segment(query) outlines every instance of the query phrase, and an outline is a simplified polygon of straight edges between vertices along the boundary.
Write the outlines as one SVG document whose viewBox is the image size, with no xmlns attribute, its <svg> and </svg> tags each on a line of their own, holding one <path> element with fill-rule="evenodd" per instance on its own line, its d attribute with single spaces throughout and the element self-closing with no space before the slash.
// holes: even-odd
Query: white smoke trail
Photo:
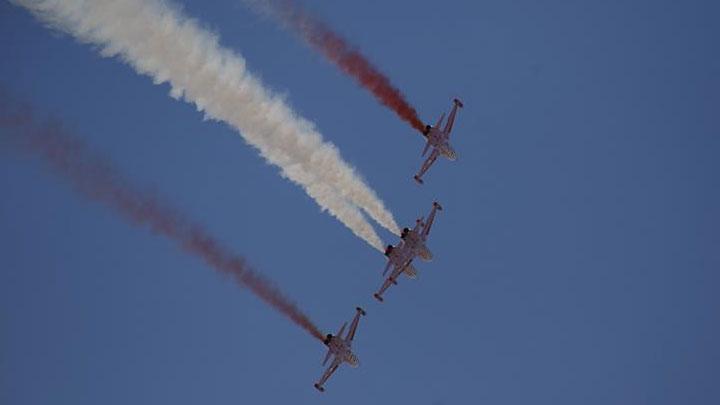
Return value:
<svg viewBox="0 0 720 405">
<path fill-rule="evenodd" d="M 334 145 L 324 141 L 312 123 L 297 116 L 280 97 L 265 89 L 257 78 L 249 73 L 241 56 L 219 45 L 217 36 L 200 27 L 197 22 L 184 16 L 174 8 L 159 0 L 11 0 L 27 9 L 52 27 L 69 33 L 80 41 L 96 45 L 104 57 L 120 57 L 139 73 L 150 76 L 156 84 L 167 82 L 171 85 L 171 96 L 191 102 L 208 118 L 224 121 L 239 131 L 247 143 L 257 148 L 267 161 L 280 167 L 281 175 L 302 186 L 307 194 L 360 237 L 377 249 L 382 250 L 382 242 L 358 209 L 362 209 L 382 226 L 397 234 L 399 229 L 392 216 L 376 195 L 341 157 Z"/>
</svg>

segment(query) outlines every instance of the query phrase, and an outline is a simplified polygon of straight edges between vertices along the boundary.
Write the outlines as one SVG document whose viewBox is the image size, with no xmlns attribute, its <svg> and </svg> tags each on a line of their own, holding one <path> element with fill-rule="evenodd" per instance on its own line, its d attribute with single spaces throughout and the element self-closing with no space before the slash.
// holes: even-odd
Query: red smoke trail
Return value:
<svg viewBox="0 0 720 405">
<path fill-rule="evenodd" d="M 69 134 L 56 122 L 39 128 L 34 125 L 31 113 L 27 107 L 15 114 L 4 114 L 4 103 L 0 99 L 0 128 L 4 129 L 3 137 L 9 136 L 12 143 L 44 159 L 54 171 L 70 182 L 76 190 L 93 200 L 100 202 L 114 209 L 125 218 L 138 225 L 147 225 L 153 232 L 167 237 L 179 243 L 185 250 L 198 256 L 218 271 L 231 276 L 242 286 L 248 288 L 260 298 L 321 341 L 325 337 L 307 316 L 276 287 L 269 281 L 254 271 L 243 258 L 230 253 L 200 226 L 191 223 L 174 210 L 161 204 L 155 197 L 134 188 L 108 163 L 94 154 L 78 139 Z"/>
<path fill-rule="evenodd" d="M 344 40 L 340 35 L 336 33 L 328 26 L 303 10 L 293 2 L 289 0 L 271 0 L 264 3 L 269 9 L 270 13 L 281 20 L 308 43 L 323 54 L 340 68 L 343 72 L 352 77 L 363 87 L 367 89 L 384 105 L 390 108 L 403 120 L 422 133 L 425 129 L 425 124 L 418 118 L 416 110 L 405 100 L 404 95 L 390 83 L 389 79 L 370 63 L 368 59 Z"/>
</svg>

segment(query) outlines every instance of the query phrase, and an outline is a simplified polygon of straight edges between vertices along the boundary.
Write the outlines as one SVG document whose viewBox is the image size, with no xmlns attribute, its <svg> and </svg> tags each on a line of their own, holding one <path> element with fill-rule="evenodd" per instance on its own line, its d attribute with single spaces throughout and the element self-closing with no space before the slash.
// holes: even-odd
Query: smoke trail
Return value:
<svg viewBox="0 0 720 405">
<path fill-rule="evenodd" d="M 377 249 L 382 251 L 382 243 L 370 224 L 364 218 L 358 207 L 391 232 L 399 233 L 399 229 L 392 216 L 377 196 L 343 160 L 335 146 L 325 141 L 311 123 L 297 116 L 280 97 L 266 90 L 256 78 L 248 72 L 241 56 L 220 46 L 217 37 L 160 0 L 11 0 L 30 10 L 33 14 L 53 27 L 72 34 L 80 41 L 97 45 L 102 56 L 119 56 L 139 73 L 151 76 L 156 84 L 169 82 L 172 96 L 192 103 L 209 118 L 224 121 L 237 130 L 250 145 L 254 146 L 267 161 L 280 167 L 281 175 L 302 186 L 308 195 L 361 238 Z"/>
<path fill-rule="evenodd" d="M 403 94 L 391 84 L 387 76 L 383 74 L 361 53 L 327 25 L 301 8 L 294 0 L 244 0 L 261 13 L 269 15 L 279 20 L 287 27 L 340 68 L 344 73 L 354 78 L 358 84 L 372 93 L 379 102 L 392 110 L 404 121 L 420 132 L 424 132 L 425 126 L 418 117 L 416 111 L 406 100 Z"/>
<path fill-rule="evenodd" d="M 54 171 L 72 184 L 77 191 L 89 198 L 107 205 L 134 224 L 148 226 L 152 232 L 172 239 L 189 252 L 198 256 L 218 271 L 234 278 L 237 283 L 251 291 L 262 300 L 317 338 L 323 340 L 323 335 L 310 319 L 271 282 L 254 271 L 243 258 L 230 253 L 202 227 L 191 223 L 173 209 L 163 205 L 152 195 L 140 192 L 123 179 L 112 166 L 99 157 L 92 154 L 82 142 L 69 134 L 56 122 L 40 127 L 34 124 L 32 114 L 25 108 L 19 113 L 9 114 L 5 112 L 7 101 L 0 100 L 0 128 L 7 130 L 2 135 L 20 150 L 29 152 L 43 159 Z"/>
</svg>

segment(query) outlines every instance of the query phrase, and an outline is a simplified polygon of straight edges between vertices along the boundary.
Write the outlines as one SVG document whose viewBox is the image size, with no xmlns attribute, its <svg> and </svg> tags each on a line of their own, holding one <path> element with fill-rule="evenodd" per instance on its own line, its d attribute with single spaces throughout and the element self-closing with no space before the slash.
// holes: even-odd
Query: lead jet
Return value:
<svg viewBox="0 0 720 405">
<path fill-rule="evenodd" d="M 416 220 L 416 224 L 413 229 L 405 228 L 402 230 L 400 243 L 395 247 L 390 244 L 386 250 L 386 256 L 388 256 L 388 263 L 383 274 L 384 276 L 392 265 L 393 269 L 391 274 L 384 282 L 380 289 L 373 295 L 378 301 L 383 302 L 383 294 L 392 284 L 397 285 L 397 279 L 401 274 L 405 274 L 411 278 L 417 278 L 417 270 L 412 266 L 412 262 L 416 256 L 425 261 L 431 261 L 432 255 L 426 244 L 427 239 L 438 210 L 442 210 L 442 206 L 438 202 L 433 202 L 433 206 L 426 222 L 422 216 Z"/>
<path fill-rule="evenodd" d="M 336 336 L 328 334 L 323 342 L 328 347 L 328 351 L 323 362 L 323 366 L 327 363 L 331 356 L 334 355 L 332 362 L 321 377 L 319 381 L 313 387 L 322 392 L 326 391 L 323 385 L 342 363 L 347 363 L 354 368 L 359 365 L 359 361 L 356 355 L 352 353 L 351 348 L 352 343 L 359 321 L 359 317 L 367 314 L 361 307 L 356 307 L 356 312 L 346 336 L 342 337 L 343 332 L 348 323 L 346 321 L 340 328 Z"/>
<path fill-rule="evenodd" d="M 453 106 L 444 129 L 441 129 L 442 124 L 445 117 L 445 113 L 442 114 L 435 126 L 427 125 L 423 134 L 427 140 L 422 156 L 425 156 L 430 148 L 432 147 L 430 154 L 423 163 L 419 171 L 413 178 L 420 184 L 424 184 L 422 177 L 425 173 L 434 163 L 440 155 L 451 161 L 457 160 L 457 154 L 451 146 L 449 142 L 450 133 L 451 133 L 458 108 L 462 108 L 463 104 L 457 97 L 453 101 Z"/>
</svg>

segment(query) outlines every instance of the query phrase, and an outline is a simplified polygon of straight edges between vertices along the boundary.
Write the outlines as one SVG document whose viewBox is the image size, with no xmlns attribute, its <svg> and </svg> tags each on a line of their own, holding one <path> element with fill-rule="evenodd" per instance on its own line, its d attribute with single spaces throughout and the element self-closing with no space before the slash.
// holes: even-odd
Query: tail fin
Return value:
<svg viewBox="0 0 720 405">
<path fill-rule="evenodd" d="M 332 353 L 330 349 L 328 349 L 328 351 L 322 363 L 322 367 L 323 365 L 324 367 L 330 358 Z"/>
<path fill-rule="evenodd" d="M 428 141 L 426 143 L 425 148 L 424 148 L 421 156 L 425 156 L 429 149 L 430 149 L 431 145 L 430 139 L 428 137 Z"/>
<path fill-rule="evenodd" d="M 344 331 L 347 325 L 347 322 L 345 322 L 341 327 L 338 332 L 336 336 L 340 338 L 342 338 L 343 331 Z"/>
<path fill-rule="evenodd" d="M 436 124 L 434 128 L 440 130 L 440 128 L 445 117 L 445 114 L 444 111 Z"/>
</svg>

